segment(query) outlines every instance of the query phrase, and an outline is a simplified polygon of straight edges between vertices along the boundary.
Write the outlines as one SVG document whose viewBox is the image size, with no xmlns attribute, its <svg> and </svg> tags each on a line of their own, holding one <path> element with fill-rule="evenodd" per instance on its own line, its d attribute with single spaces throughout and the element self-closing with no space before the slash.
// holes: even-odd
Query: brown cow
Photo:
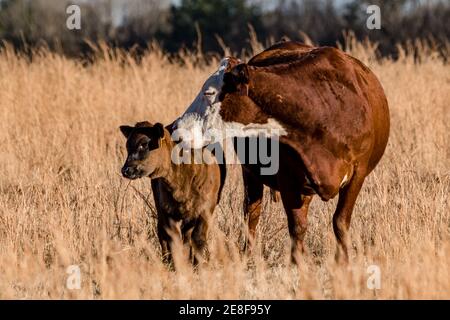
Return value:
<svg viewBox="0 0 450 320">
<path fill-rule="evenodd" d="M 172 264 L 172 236 L 176 235 L 191 248 L 191 258 L 193 263 L 197 265 L 197 258 L 205 258 L 208 227 L 208 222 L 218 202 L 224 179 L 223 174 L 213 155 L 207 150 L 201 150 L 203 159 L 208 161 L 200 164 L 190 163 L 178 163 L 173 161 L 173 152 L 175 145 L 171 138 L 169 131 L 159 123 L 152 125 L 148 122 L 140 122 L 134 127 L 121 125 L 120 130 L 127 139 L 126 143 L 128 154 L 127 159 L 122 169 L 123 176 L 129 179 L 135 179 L 143 177 L 150 177 L 158 216 L 157 230 L 164 260 L 167 263 Z M 181 222 L 181 227 L 177 227 L 177 222 Z"/>
<path fill-rule="evenodd" d="M 288 219 L 289 230 L 292 240 L 292 261 L 298 262 L 298 253 L 303 251 L 303 239 L 306 231 L 308 207 L 315 193 L 325 202 L 339 194 L 339 200 L 333 219 L 333 225 L 338 244 L 337 256 L 347 261 L 349 241 L 348 231 L 354 205 L 365 178 L 375 167 L 383 155 L 389 137 L 389 115 L 388 104 L 382 87 L 376 77 L 363 63 L 341 51 L 330 47 L 312 47 L 294 42 L 281 42 L 254 57 L 246 64 L 232 58 L 224 58 L 217 72 L 208 79 L 196 99 L 174 126 L 183 140 L 188 140 L 192 147 L 206 145 L 209 129 L 222 129 L 233 132 L 225 136 L 246 137 L 265 131 L 268 136 L 280 141 L 279 160 L 279 171 L 273 176 L 261 176 L 260 166 L 244 164 L 244 180 L 247 193 L 246 211 L 249 216 L 250 234 L 254 234 L 261 210 L 263 183 L 279 191 Z"/>
</svg>

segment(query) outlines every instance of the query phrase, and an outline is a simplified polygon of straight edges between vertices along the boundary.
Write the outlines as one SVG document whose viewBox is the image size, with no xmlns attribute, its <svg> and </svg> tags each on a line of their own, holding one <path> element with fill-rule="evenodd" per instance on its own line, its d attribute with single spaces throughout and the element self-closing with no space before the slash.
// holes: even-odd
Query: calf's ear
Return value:
<svg viewBox="0 0 450 320">
<path fill-rule="evenodd" d="M 121 127 L 120 125 L 120 130 L 125 137 L 126 138 L 128 138 L 134 128 L 134 127 L 123 125 Z"/>
<path fill-rule="evenodd" d="M 163 138 L 164 136 L 164 128 L 163 124 L 159 123 L 156 123 L 153 128 L 155 129 L 156 134 L 158 138 Z"/>
</svg>

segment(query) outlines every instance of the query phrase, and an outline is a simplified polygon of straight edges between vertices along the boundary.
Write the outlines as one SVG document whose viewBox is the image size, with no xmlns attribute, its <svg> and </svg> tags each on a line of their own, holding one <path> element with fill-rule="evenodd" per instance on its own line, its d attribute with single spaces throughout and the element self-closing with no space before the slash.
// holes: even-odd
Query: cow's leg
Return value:
<svg viewBox="0 0 450 320">
<path fill-rule="evenodd" d="M 259 221 L 261 210 L 263 195 L 264 186 L 259 180 L 249 173 L 243 172 L 243 177 L 245 193 L 244 206 L 244 216 L 248 223 L 248 235 L 246 241 L 244 250 L 249 253 L 250 253 L 255 240 L 256 230 L 257 225 Z"/>
<path fill-rule="evenodd" d="M 350 225 L 352 212 L 358 195 L 365 179 L 365 172 L 362 170 L 356 170 L 349 183 L 339 191 L 339 198 L 336 210 L 333 217 L 333 228 L 337 240 L 336 261 L 348 262 L 348 248 L 350 244 L 349 234 L 348 232 Z"/>
<path fill-rule="evenodd" d="M 305 253 L 303 242 L 307 228 L 307 216 L 310 203 L 312 199 L 312 196 L 304 196 L 292 189 L 285 189 L 281 191 L 281 196 L 288 220 L 288 226 L 291 239 L 291 261 L 295 264 L 299 265 L 301 254 Z"/>
<path fill-rule="evenodd" d="M 193 251 L 193 258 L 192 262 L 195 267 L 198 263 L 200 258 L 201 259 L 207 262 L 208 258 L 207 238 L 208 228 L 208 221 L 204 218 L 201 215 L 197 220 L 196 224 L 193 230 L 191 235 Z"/>
</svg>

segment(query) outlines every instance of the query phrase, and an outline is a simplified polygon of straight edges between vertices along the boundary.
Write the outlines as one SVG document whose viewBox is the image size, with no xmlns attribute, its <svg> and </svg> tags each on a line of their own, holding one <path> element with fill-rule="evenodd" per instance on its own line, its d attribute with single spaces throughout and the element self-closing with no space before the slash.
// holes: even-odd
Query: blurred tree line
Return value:
<svg viewBox="0 0 450 320">
<path fill-rule="evenodd" d="M 425 39 L 437 46 L 448 42 L 450 38 L 450 1 L 446 0 L 271 0 L 135 0 L 131 1 L 123 0 L 0 0 L 0 39 L 11 43 L 17 50 L 26 51 L 37 46 L 47 46 L 52 50 L 73 56 L 87 55 L 92 49 L 92 44 L 104 41 L 111 46 L 136 50 L 143 50 L 153 41 L 159 42 L 164 49 L 170 52 L 176 52 L 183 48 L 194 49 L 222 54 L 225 47 L 233 52 L 239 52 L 249 48 L 249 31 L 253 32 L 261 42 L 278 40 L 285 36 L 294 40 L 303 39 L 305 34 L 316 44 L 325 45 L 335 45 L 337 41 L 343 41 L 343 30 L 353 30 L 358 39 L 368 39 L 378 42 L 380 52 L 385 55 L 395 53 L 397 44 L 416 39 Z M 66 26 L 67 13 L 66 9 L 69 4 L 78 4 L 81 9 L 81 30 L 69 30 Z M 366 21 L 369 15 L 366 11 L 367 5 L 376 4 L 381 7 L 381 30 L 369 30 L 366 26 Z"/>
</svg>

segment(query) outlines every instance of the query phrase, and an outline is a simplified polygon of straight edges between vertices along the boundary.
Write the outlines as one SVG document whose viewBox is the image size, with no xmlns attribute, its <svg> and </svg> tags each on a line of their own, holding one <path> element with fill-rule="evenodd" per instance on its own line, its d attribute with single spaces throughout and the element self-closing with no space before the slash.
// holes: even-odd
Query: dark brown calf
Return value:
<svg viewBox="0 0 450 320">
<path fill-rule="evenodd" d="M 207 157 L 207 163 L 195 164 L 177 164 L 172 161 L 172 153 L 175 147 L 168 130 L 158 123 L 153 125 L 147 122 L 139 122 L 135 127 L 125 126 L 119 128 L 127 139 L 126 143 L 128 154 L 127 159 L 122 169 L 123 176 L 129 179 L 135 179 L 145 177 L 151 178 L 152 188 L 158 216 L 158 235 L 161 246 L 164 261 L 170 264 L 172 263 L 172 252 L 173 236 L 177 236 L 185 244 L 190 246 L 190 256 L 193 263 L 197 264 L 198 258 L 204 258 L 207 250 L 206 241 L 208 229 L 208 223 L 219 200 L 220 193 L 224 178 L 214 157 L 207 149 L 201 150 L 203 158 Z M 191 151 L 191 155 L 198 151 Z"/>
</svg>

